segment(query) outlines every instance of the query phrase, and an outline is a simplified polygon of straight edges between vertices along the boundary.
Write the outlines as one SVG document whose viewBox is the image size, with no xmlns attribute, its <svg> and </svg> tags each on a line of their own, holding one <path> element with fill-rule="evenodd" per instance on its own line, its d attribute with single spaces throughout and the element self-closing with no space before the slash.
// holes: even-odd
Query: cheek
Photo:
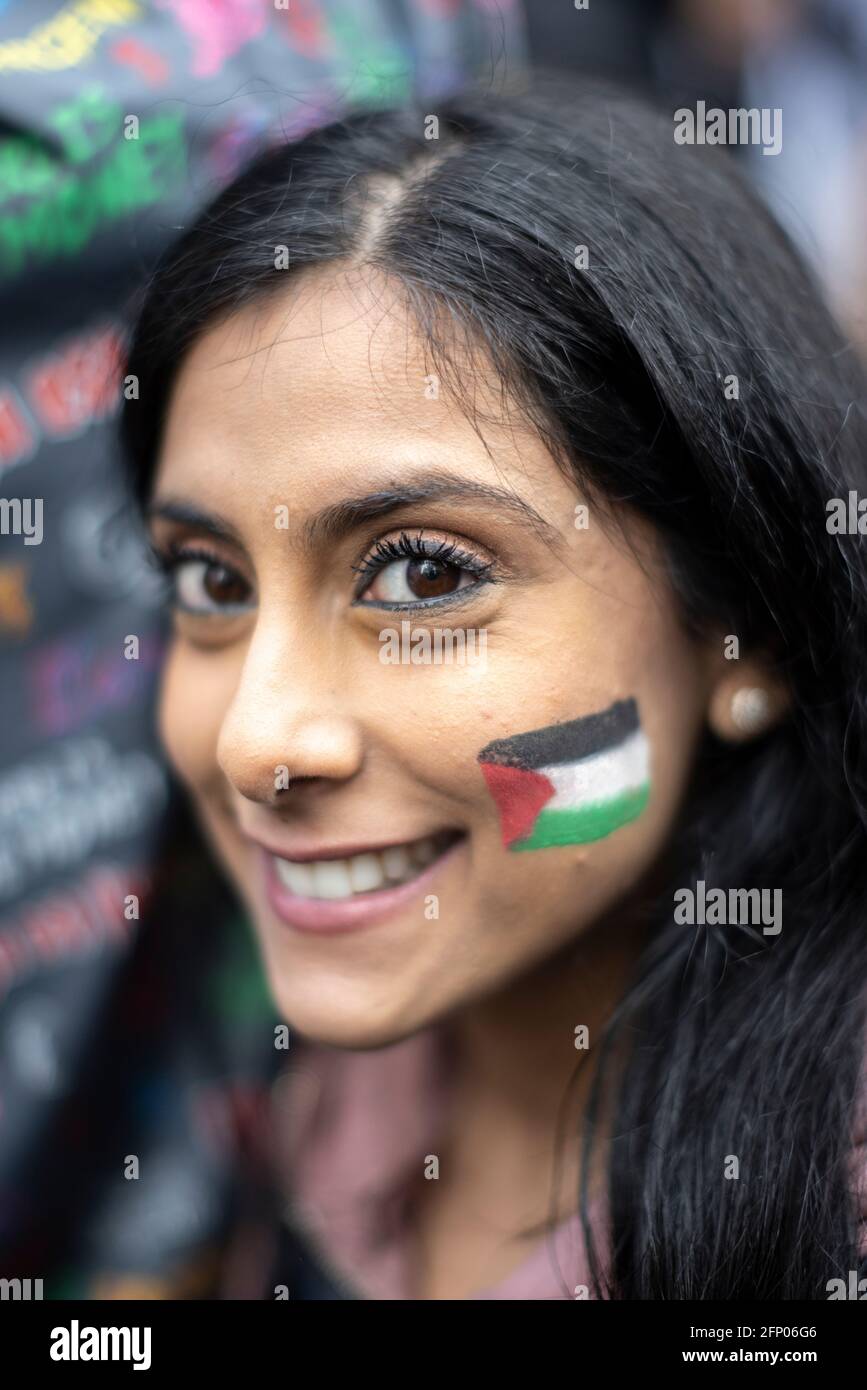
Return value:
<svg viewBox="0 0 867 1390">
<path fill-rule="evenodd" d="M 567 607 L 559 640 L 552 640 L 550 609 L 544 625 L 522 624 L 519 635 L 497 634 L 485 671 L 462 668 L 394 669 L 395 680 L 413 687 L 391 701 L 397 711 L 413 711 L 406 725 L 406 760 L 420 781 L 447 794 L 453 804 L 462 803 L 466 822 L 476 833 L 477 864 L 506 876 L 510 892 L 520 882 L 536 889 L 540 869 L 545 877 L 588 863 L 601 874 L 623 874 L 631 864 L 637 874 L 665 839 L 685 788 L 703 718 L 704 678 L 697 654 L 670 615 L 645 602 L 632 604 L 585 616 L 578 633 L 570 630 L 575 604 Z M 570 751 L 557 736 L 575 721 L 575 748 Z M 532 746 L 535 737 L 550 725 L 555 727 L 541 750 Z M 623 729 L 606 724 L 605 712 L 621 712 Z M 541 764 L 557 764 L 553 787 Z M 581 762 L 596 752 L 595 767 Z"/>
<path fill-rule="evenodd" d="M 158 709 L 158 729 L 170 762 L 180 778 L 195 793 L 204 794 L 219 771 L 216 754 L 218 736 L 231 696 L 227 683 L 219 679 L 213 654 L 203 658 L 177 641 L 172 646 L 164 669 Z"/>
</svg>

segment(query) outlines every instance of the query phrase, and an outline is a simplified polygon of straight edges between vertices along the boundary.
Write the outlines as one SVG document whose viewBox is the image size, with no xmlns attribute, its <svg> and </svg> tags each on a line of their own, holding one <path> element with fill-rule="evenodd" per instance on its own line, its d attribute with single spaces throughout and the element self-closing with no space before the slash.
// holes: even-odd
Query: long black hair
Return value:
<svg viewBox="0 0 867 1390">
<path fill-rule="evenodd" d="M 797 253 L 723 151 L 675 145 L 672 118 L 607 85 L 585 82 L 564 90 L 495 97 L 470 93 L 438 107 L 355 114 L 260 156 L 184 233 L 157 268 L 133 336 L 127 371 L 138 378 L 138 398 L 125 403 L 122 430 L 139 499 L 148 494 L 172 386 L 184 354 L 205 328 L 249 301 L 286 289 L 286 276 L 325 262 L 349 262 L 386 271 L 403 290 L 448 388 L 464 391 L 452 350 L 462 333 L 484 343 L 511 399 L 517 399 L 555 454 L 614 520 L 628 506 L 651 520 L 660 536 L 687 628 L 737 636 L 742 652 L 764 651 L 790 690 L 791 710 L 778 728 L 742 747 L 725 746 L 708 733 L 666 859 L 666 889 L 652 904 L 647 946 L 602 1044 L 583 1136 L 588 1159 L 602 1105 L 615 1105 L 608 1171 L 612 1243 L 609 1281 L 587 1221 L 586 1183 L 580 1195 L 597 1295 L 626 1299 L 825 1299 L 829 1280 L 858 1267 L 857 1222 L 849 1165 L 865 1038 L 867 856 L 865 852 L 867 601 L 863 537 L 827 532 L 827 501 L 867 491 L 864 387 L 856 363 Z M 747 925 L 685 927 L 674 920 L 674 891 L 710 887 L 781 889 L 784 923 L 776 936 Z"/>
</svg>

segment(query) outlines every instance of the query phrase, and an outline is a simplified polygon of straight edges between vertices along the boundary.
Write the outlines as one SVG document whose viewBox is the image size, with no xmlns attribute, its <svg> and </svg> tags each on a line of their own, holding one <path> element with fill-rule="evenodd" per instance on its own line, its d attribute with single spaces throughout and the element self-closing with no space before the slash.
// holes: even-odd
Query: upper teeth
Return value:
<svg viewBox="0 0 867 1390">
<path fill-rule="evenodd" d="M 339 899 L 407 881 L 435 859 L 440 851 L 438 839 L 427 837 L 408 844 L 390 847 L 382 851 L 362 853 L 348 858 L 305 862 L 292 861 L 274 856 L 274 864 L 278 879 L 296 895 L 313 898 Z"/>
</svg>

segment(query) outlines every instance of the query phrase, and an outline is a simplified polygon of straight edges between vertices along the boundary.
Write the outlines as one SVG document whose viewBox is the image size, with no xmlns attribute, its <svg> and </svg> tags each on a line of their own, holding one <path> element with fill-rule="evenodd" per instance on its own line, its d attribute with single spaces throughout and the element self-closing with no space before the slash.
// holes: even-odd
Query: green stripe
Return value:
<svg viewBox="0 0 867 1390">
<path fill-rule="evenodd" d="M 610 800 L 590 803 L 580 807 L 541 811 L 529 836 L 511 845 L 511 851 L 519 851 L 587 843 L 603 838 L 638 817 L 649 802 L 649 782 L 641 787 L 629 790 Z"/>
</svg>

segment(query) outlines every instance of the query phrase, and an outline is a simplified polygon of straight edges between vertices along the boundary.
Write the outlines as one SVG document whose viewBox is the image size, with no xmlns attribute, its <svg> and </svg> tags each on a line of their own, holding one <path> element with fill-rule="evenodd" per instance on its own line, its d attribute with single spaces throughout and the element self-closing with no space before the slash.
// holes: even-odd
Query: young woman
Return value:
<svg viewBox="0 0 867 1390">
<path fill-rule="evenodd" d="M 251 917 L 274 998 L 294 1040 L 278 1110 L 295 1231 L 344 1296 L 394 1298 L 826 1299 L 862 1260 L 867 942 L 865 829 L 867 606 L 863 534 L 840 525 L 867 492 L 861 379 L 803 266 L 722 151 L 675 144 L 671 120 L 610 89 L 589 84 L 571 95 L 457 99 L 439 110 L 359 114 L 264 155 L 190 227 L 156 272 L 132 343 L 124 433 L 155 551 L 172 577 L 175 629 L 161 697 L 161 734 L 212 845 Z"/>
</svg>

